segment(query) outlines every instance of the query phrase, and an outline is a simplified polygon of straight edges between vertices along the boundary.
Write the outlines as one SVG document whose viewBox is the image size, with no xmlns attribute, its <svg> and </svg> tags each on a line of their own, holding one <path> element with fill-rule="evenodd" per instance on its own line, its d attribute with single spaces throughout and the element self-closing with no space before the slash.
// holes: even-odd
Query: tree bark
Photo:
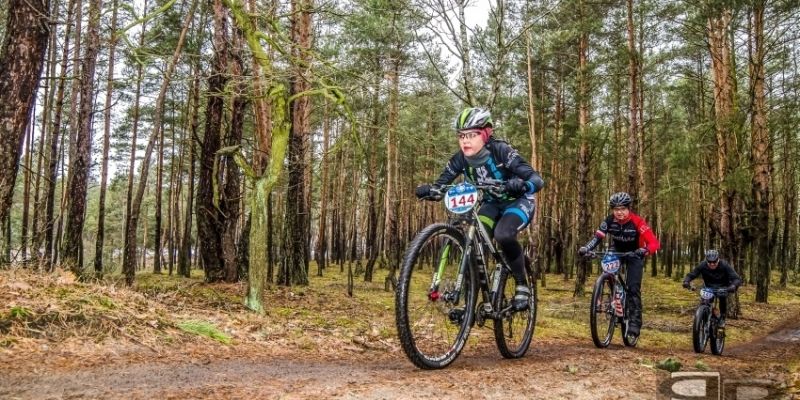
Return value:
<svg viewBox="0 0 800 400">
<path fill-rule="evenodd" d="M 76 0 L 69 0 L 67 7 L 68 11 L 61 62 L 58 85 L 56 92 L 54 116 L 48 146 L 49 152 L 47 160 L 47 185 L 45 199 L 44 234 L 44 256 L 45 270 L 51 271 L 56 261 L 56 241 L 54 236 L 55 214 L 55 194 L 57 182 L 57 171 L 59 155 L 59 142 L 63 140 L 60 126 L 63 113 L 63 108 L 69 50 L 69 41 L 71 37 L 74 4 Z"/>
<path fill-rule="evenodd" d="M 770 186 L 771 176 L 771 146 L 768 128 L 764 81 L 765 77 L 764 14 L 765 0 L 754 0 L 753 9 L 752 37 L 754 44 L 754 52 L 751 56 L 751 84 L 753 100 L 751 123 L 751 161 L 753 173 L 752 178 L 752 193 L 754 205 L 751 218 L 751 222 L 754 232 L 757 252 L 756 259 L 756 291 L 755 298 L 756 302 L 767 303 L 769 291 L 771 259 L 770 255 L 769 224 Z"/>
<path fill-rule="evenodd" d="M 225 280 L 224 263 L 222 256 L 222 236 L 224 217 L 220 211 L 217 196 L 219 185 L 217 166 L 217 152 L 220 148 L 222 123 L 224 110 L 224 92 L 227 81 L 228 57 L 226 16 L 220 0 L 210 0 L 213 7 L 214 23 L 214 55 L 211 74 L 208 79 L 206 118 L 203 143 L 201 153 L 197 200 L 198 239 L 206 282 L 216 282 Z"/>
<path fill-rule="evenodd" d="M 107 74 L 104 114 L 104 124 L 103 149 L 98 210 L 97 236 L 96 240 L 94 266 L 96 274 L 102 274 L 103 268 L 103 253 L 105 234 L 105 208 L 107 185 L 110 141 L 111 129 L 111 115 L 115 60 L 115 52 L 117 41 L 116 33 L 117 21 L 117 11 L 118 7 L 117 0 L 114 0 L 112 6 L 112 12 L 109 42 L 109 54 Z"/>
<path fill-rule="evenodd" d="M 579 234 L 591 232 L 589 227 L 588 196 L 589 164 L 590 166 L 588 143 L 589 118 L 588 91 L 589 86 L 588 81 L 589 77 L 588 66 L 588 33 L 583 31 L 580 35 L 579 44 L 578 95 L 578 121 L 581 140 L 578 158 L 578 197 L 577 201 L 578 211 L 578 230 Z M 583 296 L 588 270 L 588 261 L 582 257 L 578 261 L 574 292 L 574 296 Z M 583 4 L 581 0 L 579 13 L 583 14 Z"/>
<path fill-rule="evenodd" d="M 719 228 L 722 244 L 722 253 L 728 256 L 737 272 L 741 275 L 743 267 L 739 261 L 740 252 L 735 215 L 735 205 L 739 196 L 734 185 L 725 181 L 726 177 L 732 173 L 735 166 L 734 159 L 737 155 L 735 116 L 735 94 L 731 48 L 728 31 L 732 16 L 730 8 L 710 8 L 707 26 L 708 43 L 711 60 L 714 88 L 714 112 L 715 134 L 717 146 L 717 183 L 720 195 Z M 738 298 L 732 295 L 729 299 L 728 314 L 733 318 L 738 318 Z"/>
<path fill-rule="evenodd" d="M 315 257 L 317 264 L 317 276 L 322 276 L 322 271 L 326 268 L 327 248 L 327 227 L 327 215 L 329 200 L 329 182 L 328 159 L 330 136 L 330 118 L 328 112 L 328 104 L 325 102 L 323 118 L 323 147 L 320 161 L 321 177 L 320 213 L 319 217 L 318 228 L 315 251 Z"/>
<path fill-rule="evenodd" d="M 225 218 L 222 237 L 223 258 L 225 273 L 225 282 L 236 282 L 239 277 L 239 261 L 237 243 L 237 236 L 241 211 L 240 206 L 242 193 L 240 189 L 241 185 L 240 172 L 232 157 L 225 157 L 225 182 L 221 207 Z M 243 76 L 244 68 L 242 56 L 242 33 L 238 29 L 233 32 L 233 40 L 231 55 L 232 61 L 230 66 L 231 74 L 235 82 L 233 86 L 234 90 L 231 101 L 231 115 L 229 131 L 226 141 L 226 146 L 237 146 L 241 144 L 243 135 L 244 115 L 246 104 L 244 96 L 245 88 Z"/>
<path fill-rule="evenodd" d="M 99 33 L 101 6 L 101 0 L 89 0 L 89 18 L 87 43 L 81 66 L 81 75 L 80 110 L 78 116 L 78 130 L 75 143 L 75 158 L 70 160 L 70 176 L 68 192 L 69 203 L 62 253 L 63 264 L 79 277 L 83 275 L 83 241 L 82 236 L 85 219 L 85 212 L 87 197 L 88 176 L 91 166 L 91 157 L 94 93 L 94 78 L 96 66 L 97 55 L 99 51 Z"/>
<path fill-rule="evenodd" d="M 162 136 L 163 109 L 167 91 L 174 71 L 181 54 L 185 37 L 191 22 L 196 4 L 196 0 L 194 0 L 185 20 L 175 50 L 162 79 L 162 85 L 157 98 L 154 114 L 153 131 L 148 141 L 141 165 L 139 185 L 130 207 L 129 218 L 130 224 L 126 224 L 125 239 L 126 244 L 123 262 L 123 270 L 132 272 L 135 265 L 136 246 L 136 235 L 142 202 L 147 184 L 150 159 L 156 139 Z M 132 286 L 135 275 L 126 273 L 126 283 Z M 160 266 L 161 257 L 159 244 L 155 257 Z M 160 235 L 156 234 L 154 240 L 157 244 L 161 239 Z M 146 248 L 147 241 L 142 245 Z"/>
<path fill-rule="evenodd" d="M 396 283 L 395 273 L 399 265 L 400 257 L 398 225 L 396 211 L 399 205 L 398 196 L 398 162 L 397 133 L 399 114 L 399 107 L 400 53 L 396 49 L 390 63 L 390 69 L 387 73 L 389 82 L 389 110 L 387 128 L 387 146 L 386 168 L 387 174 L 384 200 L 385 204 L 384 233 L 384 255 L 389 266 L 389 272 L 385 281 L 385 290 L 395 289 Z"/>
<path fill-rule="evenodd" d="M 282 262 L 279 284 L 289 286 L 293 284 L 308 285 L 308 266 L 307 251 L 309 223 L 309 209 L 307 201 L 308 182 L 306 182 L 307 156 L 310 132 L 310 98 L 302 94 L 308 90 L 309 60 L 308 51 L 311 45 L 311 13 L 313 5 L 311 0 L 292 0 L 292 53 L 295 59 L 300 61 L 299 65 L 294 65 L 290 85 L 290 96 L 296 97 L 290 104 L 291 131 L 288 152 L 288 162 L 287 166 L 289 173 L 285 215 L 286 229 L 284 233 L 286 254 Z"/>
<path fill-rule="evenodd" d="M 136 236 L 128 235 L 131 230 L 135 231 L 138 221 L 133 220 L 133 186 L 135 174 L 135 165 L 140 113 L 141 88 L 144 70 L 144 66 L 140 63 L 137 66 L 137 75 L 134 102 L 129 165 L 126 197 L 126 214 L 124 228 L 123 263 L 122 271 L 125 278 L 129 285 L 133 283 L 135 276 L 137 251 Z M 146 27 L 146 19 L 142 26 L 142 30 L 140 34 L 139 46 L 142 47 L 144 43 L 147 25 Z M 147 17 L 147 10 L 148 0 L 144 0 L 144 17 Z"/>
<path fill-rule="evenodd" d="M 633 0 L 627 0 L 627 44 L 629 60 L 629 116 L 628 139 L 627 170 L 627 189 L 629 194 L 633 197 L 635 204 L 639 204 L 639 128 L 639 99 L 638 56 L 635 44 L 635 29 L 633 21 Z"/>
<path fill-rule="evenodd" d="M 4 154 L 0 159 L 0 221 L 8 221 L 19 162 L 20 150 L 30 119 L 30 114 L 35 100 L 46 51 L 49 32 L 49 0 L 9 0 L 8 5 L 5 40 L 0 51 L 0 154 Z M 0 265 L 9 261 L 4 255 L 0 255 Z M 1 230 L 0 239 L 6 235 L 6 230 Z"/>
<path fill-rule="evenodd" d="M 190 139 L 183 145 L 188 146 L 189 158 L 189 170 L 187 194 L 187 202 L 184 219 L 184 225 L 178 260 L 178 274 L 185 277 L 190 277 L 192 253 L 191 255 L 192 231 L 192 224 L 195 172 L 195 140 L 198 128 L 199 88 L 199 71 L 195 70 L 191 92 L 192 104 L 190 114 Z"/>
<path fill-rule="evenodd" d="M 23 173 L 23 208 L 21 226 L 20 244 L 21 256 L 20 261 L 27 262 L 28 223 L 30 199 L 31 179 L 33 139 L 33 128 L 35 121 L 31 120 L 26 128 L 24 172 Z M 35 103 L 31 115 L 36 116 Z"/>
</svg>

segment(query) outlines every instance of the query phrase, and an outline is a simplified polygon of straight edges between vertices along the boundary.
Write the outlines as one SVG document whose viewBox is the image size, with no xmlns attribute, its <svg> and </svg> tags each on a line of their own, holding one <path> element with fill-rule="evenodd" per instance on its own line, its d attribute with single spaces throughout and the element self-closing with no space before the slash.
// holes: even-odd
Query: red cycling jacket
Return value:
<svg viewBox="0 0 800 400">
<path fill-rule="evenodd" d="M 631 212 L 627 220 L 621 221 L 615 220 L 613 214 L 608 216 L 600 225 L 599 229 L 595 233 L 596 240 L 592 241 L 591 248 L 608 235 L 610 234 L 615 251 L 628 252 L 633 251 L 639 248 L 646 248 L 649 254 L 655 253 L 660 247 L 660 243 L 650 227 L 643 218 Z"/>
</svg>

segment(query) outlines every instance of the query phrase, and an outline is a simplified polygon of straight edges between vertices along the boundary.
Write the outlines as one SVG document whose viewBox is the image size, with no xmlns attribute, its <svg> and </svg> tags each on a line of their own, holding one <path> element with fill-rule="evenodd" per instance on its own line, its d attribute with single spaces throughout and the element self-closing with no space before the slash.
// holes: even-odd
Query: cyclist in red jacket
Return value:
<svg viewBox="0 0 800 400">
<path fill-rule="evenodd" d="M 647 255 L 655 253 L 660 247 L 660 243 L 644 219 L 629 210 L 632 203 L 632 197 L 627 192 L 617 192 L 610 197 L 609 203 L 612 213 L 602 223 L 592 239 L 578 250 L 580 255 L 584 255 L 593 249 L 609 234 L 612 239 L 612 247 L 619 252 L 635 252 L 634 256 L 625 257 L 620 260 L 626 263 L 627 271 L 626 281 L 628 291 L 627 304 L 630 314 L 627 335 L 638 336 L 640 331 L 642 320 L 641 279 L 642 281 L 644 259 Z"/>
</svg>

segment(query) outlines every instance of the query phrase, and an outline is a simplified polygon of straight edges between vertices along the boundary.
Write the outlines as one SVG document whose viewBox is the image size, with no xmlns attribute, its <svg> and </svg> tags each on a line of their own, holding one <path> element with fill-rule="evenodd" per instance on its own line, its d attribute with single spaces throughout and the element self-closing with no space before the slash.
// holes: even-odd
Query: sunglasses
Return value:
<svg viewBox="0 0 800 400">
<path fill-rule="evenodd" d="M 715 265 L 719 262 L 717 261 L 707 261 L 708 264 L 712 264 Z"/>
<path fill-rule="evenodd" d="M 470 140 L 474 138 L 480 134 L 480 132 L 475 130 L 470 130 L 472 131 L 462 131 L 457 133 L 456 135 L 459 140 L 461 140 L 465 139 Z"/>
</svg>

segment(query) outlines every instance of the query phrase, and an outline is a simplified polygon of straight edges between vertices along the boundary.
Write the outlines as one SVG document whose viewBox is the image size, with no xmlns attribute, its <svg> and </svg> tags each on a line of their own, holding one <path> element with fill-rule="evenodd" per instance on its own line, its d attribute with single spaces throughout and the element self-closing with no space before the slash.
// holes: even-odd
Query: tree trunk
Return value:
<svg viewBox="0 0 800 400">
<path fill-rule="evenodd" d="M 110 30 L 109 47 L 109 56 L 107 73 L 106 90 L 104 112 L 104 122 L 103 151 L 100 184 L 97 231 L 94 266 L 96 275 L 102 274 L 103 268 L 103 255 L 105 228 L 105 208 L 107 185 L 109 153 L 111 129 L 111 118 L 112 100 L 116 45 L 117 41 L 116 33 L 117 19 L 117 11 L 118 7 L 117 0 L 114 0 L 112 7 L 112 17 Z"/>
<path fill-rule="evenodd" d="M 126 242 L 123 263 L 123 271 L 132 271 L 135 265 L 136 243 L 136 234 L 142 203 L 146 189 L 151 155 L 157 138 L 162 136 L 162 130 L 163 111 L 166 95 L 172 76 L 181 53 L 186 34 L 192 18 L 196 4 L 196 0 L 192 4 L 183 25 L 174 53 L 162 79 L 162 84 L 156 102 L 154 114 L 153 130 L 146 146 L 141 165 L 139 185 L 130 207 L 129 218 L 130 223 L 126 224 L 125 237 Z M 154 263 L 161 263 L 160 244 L 155 246 L 156 251 Z M 134 273 L 126 274 L 126 283 L 132 286 L 134 279 Z M 154 242 L 157 243 L 161 241 L 160 233 L 154 234 Z M 143 244 L 144 249 L 147 245 L 146 239 Z M 157 187 L 157 196 L 161 195 Z M 159 225 L 161 221 L 157 220 L 155 224 Z"/>
<path fill-rule="evenodd" d="M 307 156 L 310 131 L 310 99 L 306 96 L 299 96 L 290 105 L 291 131 L 287 166 L 289 173 L 285 215 L 286 229 L 284 234 L 286 255 L 283 259 L 279 283 L 288 286 L 294 284 L 307 285 L 308 281 L 307 271 L 308 269 L 307 250 L 309 223 L 309 212 L 307 199 L 308 182 L 306 182 Z M 311 45 L 311 16 L 312 2 L 308 0 L 292 0 L 292 53 L 296 59 L 308 61 L 308 50 Z M 301 65 L 295 65 L 290 84 L 290 96 L 296 96 L 308 90 L 308 64 L 304 61 Z"/>
<path fill-rule="evenodd" d="M 155 221 L 153 239 L 154 237 L 154 251 L 153 274 L 161 274 L 162 266 L 162 256 L 163 252 L 162 245 L 162 231 L 163 177 L 163 164 L 164 142 L 164 123 L 162 117 L 159 122 L 154 128 L 158 133 L 156 140 L 158 140 L 158 144 L 156 170 L 155 211 L 154 217 Z M 146 182 L 147 178 L 143 177 L 139 183 Z M 149 157 L 146 157 L 145 161 L 149 162 Z M 162 106 L 161 112 L 163 116 L 164 111 Z M 169 78 L 164 81 L 168 82 Z"/>
<path fill-rule="evenodd" d="M 222 238 L 223 258 L 226 282 L 237 282 L 239 275 L 239 265 L 238 248 L 236 242 L 239 227 L 241 195 L 240 188 L 241 184 L 240 173 L 232 157 L 225 157 L 224 161 L 225 165 L 225 178 L 224 195 L 221 203 L 221 207 L 225 217 Z M 243 76 L 244 68 L 242 56 L 242 43 L 241 32 L 237 29 L 233 34 L 231 73 L 235 80 L 234 91 L 231 101 L 231 115 L 229 131 L 226 141 L 226 146 L 240 145 L 242 141 L 244 118 L 246 103 L 243 94 L 246 90 Z"/>
<path fill-rule="evenodd" d="M 638 74 L 639 69 L 638 64 L 638 56 L 635 45 L 635 29 L 633 21 L 633 0 L 627 0 L 627 41 L 629 61 L 629 125 L 628 130 L 627 179 L 627 189 L 629 194 L 633 197 L 635 204 L 641 204 L 639 201 L 639 160 L 639 92 L 638 85 L 639 81 Z"/>
<path fill-rule="evenodd" d="M 738 196 L 736 187 L 724 180 L 735 168 L 734 158 L 737 156 L 735 116 L 735 94 L 731 48 L 728 32 L 732 16 L 732 10 L 725 8 L 711 10 L 709 17 L 707 30 L 709 50 L 711 58 L 714 86 L 714 118 L 717 147 L 717 182 L 720 195 L 719 229 L 722 242 L 722 252 L 728 256 L 737 272 L 742 273 L 743 266 L 739 261 L 740 252 L 735 215 L 735 206 Z M 728 313 L 733 318 L 738 318 L 738 297 L 729 297 Z"/>
<path fill-rule="evenodd" d="M 578 92 L 577 96 L 579 104 L 578 108 L 579 130 L 581 139 L 578 163 L 578 197 L 577 201 L 578 211 L 578 231 L 579 235 L 591 232 L 589 225 L 588 183 L 589 179 L 589 169 L 590 163 L 588 145 L 589 116 L 588 69 L 588 32 L 582 32 L 580 36 L 579 47 Z M 574 292 L 574 296 L 583 296 L 589 266 L 587 259 L 582 257 L 578 260 Z M 581 1 L 581 13 L 583 6 Z"/>
<path fill-rule="evenodd" d="M 188 145 L 189 159 L 189 177 L 188 175 L 187 203 L 185 211 L 184 226 L 178 261 L 178 274 L 185 277 L 190 277 L 192 253 L 191 252 L 193 202 L 194 198 L 195 164 L 195 140 L 197 133 L 198 124 L 199 92 L 199 71 L 195 69 L 191 93 L 191 104 L 190 119 L 191 123 L 190 130 L 190 137 L 188 141 Z"/>
<path fill-rule="evenodd" d="M 70 176 L 68 192 L 69 203 L 62 253 L 63 264 L 69 268 L 78 276 L 83 276 L 83 244 L 82 236 L 85 219 L 85 213 L 89 172 L 91 165 L 91 149 L 94 97 L 94 79 L 97 56 L 99 49 L 99 33 L 101 6 L 101 0 L 90 0 L 89 7 L 89 19 L 87 44 L 81 67 L 81 77 L 80 110 L 78 116 L 79 131 L 76 136 L 75 147 L 75 158 L 70 160 Z"/>
<path fill-rule="evenodd" d="M 19 154 L 35 100 L 46 51 L 49 32 L 49 0 L 8 0 L 8 6 L 5 39 L 0 50 L 0 154 L 4 154 L 0 159 L 0 221 L 5 221 L 9 218 L 20 154 Z M 0 265 L 9 261 L 4 255 L 0 255 Z M 0 239 L 7 235 L 4 229 Z"/>
<path fill-rule="evenodd" d="M 26 262 L 27 256 L 28 227 L 31 181 L 32 160 L 33 138 L 33 129 L 35 122 L 34 118 L 29 123 L 26 129 L 24 170 L 23 175 L 23 206 L 20 241 L 21 257 L 19 261 Z M 35 103 L 31 115 L 35 117 Z"/>
<path fill-rule="evenodd" d="M 389 266 L 389 273 L 386 278 L 385 285 L 386 290 L 394 289 L 396 282 L 395 273 L 399 265 L 400 254 L 399 243 L 399 236 L 396 211 L 399 205 L 398 196 L 398 144 L 397 131 L 399 120 L 399 104 L 400 56 L 399 51 L 395 51 L 394 57 L 391 61 L 391 69 L 387 72 L 389 83 L 389 110 L 387 128 L 387 160 L 386 169 L 387 173 L 385 193 L 384 246 L 384 254 Z"/>
<path fill-rule="evenodd" d="M 536 171 L 541 171 L 540 161 L 538 157 L 536 123 L 536 114 L 533 81 L 533 73 L 531 49 L 531 40 L 530 33 L 526 33 L 527 73 L 527 91 L 528 107 L 529 137 L 531 145 L 531 164 Z M 541 234 L 539 221 L 542 210 L 542 196 L 540 195 L 539 200 L 539 204 L 535 204 L 534 214 L 529 226 L 531 234 L 529 235 L 528 240 L 531 248 L 530 252 L 533 256 L 534 277 L 540 276 L 540 264 Z M 539 133 L 542 137 L 544 133 Z"/>
<path fill-rule="evenodd" d="M 468 3 L 468 0 L 456 0 L 456 4 L 457 8 L 459 25 L 459 36 L 462 72 L 461 76 L 464 96 L 464 102 L 469 105 L 474 105 L 474 100 L 472 92 L 472 80 L 473 82 L 470 60 L 470 47 L 468 33 L 468 27 L 465 21 L 465 9 Z"/>
<path fill-rule="evenodd" d="M 129 166 L 126 196 L 126 214 L 124 228 L 123 263 L 122 271 L 125 276 L 126 282 L 133 283 L 136 269 L 137 246 L 135 234 L 131 236 L 129 232 L 137 230 L 138 220 L 138 212 L 136 221 L 132 212 L 133 208 L 133 186 L 135 174 L 135 163 L 137 148 L 138 130 L 139 126 L 141 90 L 144 68 L 143 64 L 139 63 L 137 66 L 137 74 L 136 85 L 133 109 L 133 115 Z M 142 25 L 142 30 L 140 34 L 139 46 L 143 48 L 147 25 L 145 20 Z M 148 1 L 144 0 L 144 16 L 146 18 Z"/>
<path fill-rule="evenodd" d="M 56 29 L 51 29 L 49 35 L 48 54 L 47 59 L 48 65 L 46 75 L 49 79 L 44 82 L 44 104 L 42 112 L 41 133 L 39 144 L 39 151 L 36 170 L 37 171 L 35 187 L 32 236 L 33 256 L 37 263 L 37 267 L 42 268 L 43 256 L 40 252 L 44 243 L 44 234 L 46 225 L 45 214 L 47 200 L 46 195 L 47 189 L 42 189 L 41 184 L 46 183 L 49 176 L 49 157 L 50 151 L 48 145 L 57 131 L 52 129 L 51 120 L 56 91 L 54 86 L 56 73 L 56 46 L 57 40 Z M 51 13 L 59 9 L 60 1 L 56 0 L 51 9 Z M 66 21 L 67 31 L 71 22 Z"/>
<path fill-rule="evenodd" d="M 367 156 L 368 167 L 366 176 L 367 180 L 367 202 L 368 206 L 367 215 L 368 220 L 367 225 L 367 238 L 376 238 L 378 230 L 378 181 L 377 154 L 374 152 L 368 152 Z M 374 272 L 374 268 L 379 255 L 378 246 L 378 240 L 368 240 L 366 244 L 367 259 L 364 278 L 365 282 L 372 282 Z M 375 108 L 372 112 L 372 122 L 368 131 L 368 138 L 369 148 L 377 148 L 381 113 L 381 109 Z M 373 104 L 378 104 L 380 91 L 380 80 L 376 79 L 372 93 L 372 100 Z M 339 174 L 344 175 L 340 168 Z M 335 210 L 342 209 L 339 205 Z"/>
<path fill-rule="evenodd" d="M 327 213 L 329 201 L 328 162 L 328 158 L 330 135 L 330 119 L 328 113 L 328 104 L 326 101 L 325 105 L 323 119 L 323 147 L 320 161 L 321 177 L 320 213 L 318 227 L 318 233 L 316 241 L 315 254 L 318 269 L 317 276 L 322 276 L 322 271 L 326 268 L 327 247 Z"/>
<path fill-rule="evenodd" d="M 765 0 L 755 0 L 753 10 L 752 36 L 755 47 L 750 61 L 752 69 L 751 84 L 753 100 L 751 123 L 751 160 L 753 172 L 752 181 L 752 192 L 754 205 L 751 218 L 751 222 L 754 232 L 757 252 L 755 269 L 757 269 L 755 301 L 764 303 L 768 301 L 770 279 L 769 210 L 770 196 L 771 150 L 767 119 L 767 111 L 765 102 L 764 69 L 765 50 L 764 45 L 764 12 Z"/>
<path fill-rule="evenodd" d="M 224 217 L 220 211 L 217 196 L 219 190 L 217 152 L 220 148 L 222 123 L 224 111 L 224 94 L 227 81 L 228 57 L 226 16 L 220 0 L 211 0 L 214 12 L 214 55 L 211 74 L 208 78 L 206 117 L 203 145 L 201 150 L 200 169 L 197 200 L 198 237 L 206 282 L 216 282 L 225 280 L 224 262 L 222 256 L 222 234 L 224 223 Z"/>
<path fill-rule="evenodd" d="M 45 197 L 44 235 L 44 254 L 45 270 L 51 271 L 56 261 L 56 241 L 54 236 L 55 214 L 55 194 L 57 182 L 57 171 L 59 155 L 59 141 L 63 140 L 60 126 L 63 113 L 63 108 L 69 50 L 69 41 L 71 37 L 74 4 L 76 0 L 69 0 L 67 7 L 68 11 L 64 40 L 64 46 L 62 52 L 58 86 L 56 91 L 54 115 L 48 145 L 48 156 L 46 160 L 47 168 L 47 185 Z"/>
</svg>

